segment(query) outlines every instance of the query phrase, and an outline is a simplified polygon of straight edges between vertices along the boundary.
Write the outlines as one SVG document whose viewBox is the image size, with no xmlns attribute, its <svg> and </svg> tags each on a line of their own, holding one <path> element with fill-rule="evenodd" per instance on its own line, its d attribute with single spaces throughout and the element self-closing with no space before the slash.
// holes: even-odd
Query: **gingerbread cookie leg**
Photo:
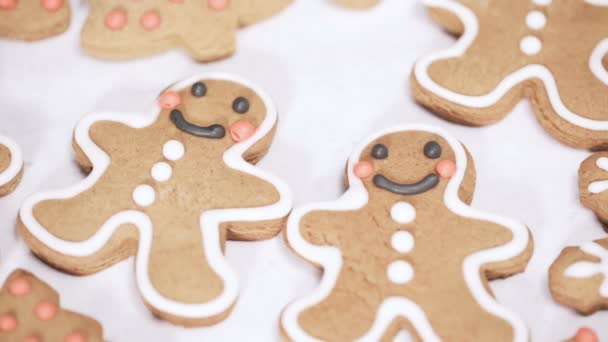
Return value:
<svg viewBox="0 0 608 342">
<path fill-rule="evenodd" d="M 23 170 L 23 161 L 21 151 L 15 142 L 4 136 L 0 135 L 0 197 L 11 193 L 16 187 L 20 181 Z"/>
<path fill-rule="evenodd" d="M 514 274 L 523 270 L 531 256 L 533 246 L 528 229 L 519 223 L 472 209 L 461 199 L 473 191 L 474 182 L 470 180 L 474 171 L 461 144 L 438 129 L 421 125 L 412 125 L 386 130 L 366 139 L 351 156 L 347 169 L 349 189 L 338 201 L 309 205 L 295 209 L 288 220 L 287 241 L 294 251 L 323 268 L 323 277 L 317 289 L 307 297 L 297 300 L 285 309 L 281 321 L 282 330 L 288 339 L 298 341 L 326 340 L 331 341 L 355 340 L 372 341 L 388 338 L 397 331 L 405 330 L 425 341 L 454 340 L 481 340 L 528 341 L 527 328 L 517 316 L 496 302 L 487 284 L 490 279 Z"/>
<path fill-rule="evenodd" d="M 507 3 L 495 0 L 483 4 L 468 0 L 426 0 L 425 4 L 431 8 L 433 17 L 453 33 L 462 34 L 457 44 L 447 50 L 422 58 L 416 63 L 412 77 L 413 93 L 417 100 L 448 120 L 471 125 L 486 125 L 500 120 L 524 96 L 531 96 L 538 119 L 545 129 L 563 143 L 576 147 L 597 149 L 608 146 L 608 115 L 605 97 L 599 96 L 608 88 L 608 74 L 602 64 L 602 59 L 608 51 L 608 35 L 603 24 L 608 18 L 608 9 L 604 6 L 581 2 L 556 1 L 546 4 L 536 4 L 529 0 L 518 0 Z M 570 14 L 577 13 L 577 18 L 585 18 L 585 25 Z M 570 59 L 563 56 L 564 50 L 570 51 Z"/>
<path fill-rule="evenodd" d="M 101 324 L 90 318 L 61 308 L 58 293 L 29 272 L 22 270 L 16 270 L 9 276 L 0 292 L 0 340 L 9 342 L 14 341 L 59 341 L 74 342 L 78 341 L 99 342 L 104 341 Z"/>
<path fill-rule="evenodd" d="M 246 160 L 258 161 L 270 146 L 278 116 L 268 97 L 253 85 L 233 77 L 222 75 L 192 78 L 176 84 L 162 94 L 155 112 L 147 116 L 130 116 L 107 113 L 87 117 L 76 128 L 74 139 L 81 163 L 92 172 L 84 181 L 68 189 L 35 195 L 26 201 L 20 212 L 20 230 L 32 250 L 47 262 L 69 272 L 88 273 L 104 269 L 129 256 L 135 255 L 137 285 L 145 302 L 155 314 L 174 323 L 188 326 L 213 324 L 226 317 L 238 297 L 238 278 L 223 256 L 225 239 L 256 240 L 272 237 L 279 233 L 291 206 L 290 192 L 282 181 L 250 164 Z"/>
<path fill-rule="evenodd" d="M 549 269 L 549 286 L 554 299 L 561 304 L 575 309 L 582 314 L 588 315 L 600 310 L 608 309 L 608 239 L 603 239 L 585 244 L 579 247 L 566 247 Z"/>
<path fill-rule="evenodd" d="M 29 41 L 38 40 L 57 35 L 67 30 L 70 20 L 70 10 L 69 1 L 63 0 L 43 0 L 39 1 L 23 0 L 5 0 L 0 2 L 0 36 Z"/>
</svg>

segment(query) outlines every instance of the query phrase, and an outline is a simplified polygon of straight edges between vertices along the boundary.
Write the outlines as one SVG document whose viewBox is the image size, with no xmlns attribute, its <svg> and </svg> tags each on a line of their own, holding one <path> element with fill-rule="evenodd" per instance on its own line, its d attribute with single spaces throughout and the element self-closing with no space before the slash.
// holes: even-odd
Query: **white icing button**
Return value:
<svg viewBox="0 0 608 342">
<path fill-rule="evenodd" d="M 537 5 L 542 6 L 546 6 L 551 4 L 552 0 L 533 0 L 533 2 Z"/>
<path fill-rule="evenodd" d="M 414 238 L 411 233 L 404 231 L 398 231 L 392 235 L 391 240 L 391 244 L 394 250 L 400 253 L 408 253 L 413 249 L 414 245 Z"/>
<path fill-rule="evenodd" d="M 596 160 L 596 166 L 601 169 L 605 171 L 608 171 L 608 158 L 606 157 L 601 157 Z"/>
<path fill-rule="evenodd" d="M 168 163 L 164 162 L 158 162 L 152 167 L 151 174 L 153 179 L 159 182 L 165 182 L 171 178 L 172 173 L 172 169 L 170 165 Z"/>
<path fill-rule="evenodd" d="M 174 161 L 181 159 L 184 155 L 185 151 L 184 145 L 180 142 L 176 140 L 171 140 L 167 142 L 166 142 L 164 146 L 163 147 L 163 156 L 169 160 Z"/>
<path fill-rule="evenodd" d="M 393 205 L 390 212 L 392 219 L 396 222 L 400 224 L 405 224 L 413 222 L 416 216 L 416 211 L 414 207 L 410 204 L 406 202 L 398 202 Z"/>
<path fill-rule="evenodd" d="M 522 52 L 528 55 L 534 55 L 538 53 L 539 53 L 542 48 L 542 44 L 539 38 L 538 38 L 534 36 L 526 36 L 521 40 L 520 45 Z"/>
<path fill-rule="evenodd" d="M 414 272 L 412 266 L 406 261 L 399 260 L 393 262 L 388 266 L 387 273 L 388 277 L 393 283 L 400 284 L 404 284 L 408 282 L 413 278 Z"/>
<path fill-rule="evenodd" d="M 149 185 L 144 184 L 136 187 L 132 195 L 134 201 L 138 206 L 146 207 L 154 203 L 156 195 L 154 189 Z"/>
<path fill-rule="evenodd" d="M 545 27 L 547 21 L 545 16 L 542 12 L 538 11 L 532 11 L 527 15 L 526 19 L 526 23 L 529 28 L 533 30 L 539 30 Z"/>
</svg>

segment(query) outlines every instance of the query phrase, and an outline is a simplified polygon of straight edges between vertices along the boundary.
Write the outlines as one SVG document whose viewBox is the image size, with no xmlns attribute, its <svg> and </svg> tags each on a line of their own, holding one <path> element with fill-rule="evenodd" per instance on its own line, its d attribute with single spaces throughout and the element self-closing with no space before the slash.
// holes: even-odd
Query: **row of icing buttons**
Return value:
<svg viewBox="0 0 608 342">
<path fill-rule="evenodd" d="M 106 15 L 105 22 L 106 27 L 112 30 L 119 30 L 125 27 L 128 21 L 127 13 L 122 9 L 113 9 Z M 140 18 L 140 24 L 145 30 L 150 31 L 157 29 L 161 24 L 161 18 L 160 13 L 156 10 L 151 10 L 144 13 Z M 229 5 L 229 0 L 207 0 L 208 7 L 213 10 L 219 11 L 227 9 Z M 179 4 L 183 3 L 183 0 L 169 0 L 170 2 Z M 7 1 L 5 0 L 0 0 L 1 1 Z"/>
<path fill-rule="evenodd" d="M 41 6 L 47 10 L 53 12 L 51 11 L 56 11 L 62 7 L 64 3 L 64 0 L 40 0 Z M 18 4 L 18 0 L 0 0 L 0 9 L 4 9 L 9 10 L 16 9 Z M 25 0 L 28 1 L 33 1 L 31 0 Z"/>
<path fill-rule="evenodd" d="M 410 281 L 414 275 L 413 267 L 406 261 L 402 260 L 398 260 L 390 263 L 387 269 L 387 276 L 393 283 L 400 284 L 404 284 Z M 397 223 L 402 224 L 406 224 L 414 221 L 416 213 L 414 208 L 409 203 L 403 202 L 397 202 L 391 209 L 391 218 Z M 404 231 L 396 231 L 391 238 L 391 245 L 396 252 L 403 254 L 410 252 L 414 247 L 414 239 L 411 233 Z"/>
<path fill-rule="evenodd" d="M 523 53 L 527 55 L 536 55 L 541 51 L 542 47 L 542 43 L 540 39 L 536 36 L 532 35 L 528 35 L 521 39 L 520 46 Z M 530 11 L 526 17 L 526 24 L 529 29 L 536 31 L 543 29 L 545 27 L 547 20 L 546 16 L 540 11 L 534 10 L 535 11 Z M 541 6 L 546 6 L 550 4 L 552 0 L 533 0 L 536 5 Z"/>
</svg>

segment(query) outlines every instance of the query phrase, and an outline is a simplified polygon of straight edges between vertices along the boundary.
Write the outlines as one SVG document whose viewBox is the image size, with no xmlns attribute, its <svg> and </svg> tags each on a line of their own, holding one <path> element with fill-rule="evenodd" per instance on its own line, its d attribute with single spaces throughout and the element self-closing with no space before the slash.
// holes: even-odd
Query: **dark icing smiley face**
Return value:
<svg viewBox="0 0 608 342">
<path fill-rule="evenodd" d="M 211 139 L 222 139 L 228 134 L 234 142 L 240 142 L 252 136 L 255 132 L 257 127 L 263 120 L 266 109 L 261 99 L 252 91 L 240 85 L 229 81 L 213 80 L 197 81 L 188 88 L 179 92 L 173 91 L 166 91 L 159 98 L 159 104 L 164 109 L 169 110 L 169 119 L 179 130 L 196 137 Z"/>
<path fill-rule="evenodd" d="M 366 148 L 354 168 L 355 175 L 363 179 L 370 179 L 374 187 L 399 195 L 407 196 L 421 194 L 433 189 L 439 185 L 442 178 L 449 179 L 454 175 L 456 168 L 453 153 L 447 142 L 437 136 L 423 132 L 401 132 L 387 135 L 378 139 Z"/>
</svg>

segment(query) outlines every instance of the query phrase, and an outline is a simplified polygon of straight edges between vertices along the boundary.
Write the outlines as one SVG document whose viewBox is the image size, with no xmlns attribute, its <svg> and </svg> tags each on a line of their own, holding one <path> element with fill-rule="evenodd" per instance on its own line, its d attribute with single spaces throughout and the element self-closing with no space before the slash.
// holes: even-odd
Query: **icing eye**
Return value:
<svg viewBox="0 0 608 342">
<path fill-rule="evenodd" d="M 246 98 L 242 97 L 238 97 L 233 101 L 232 108 L 236 113 L 242 114 L 246 113 L 249 109 L 250 108 L 250 104 L 248 100 Z"/>
<path fill-rule="evenodd" d="M 425 144 L 424 149 L 424 153 L 426 157 L 432 159 L 436 159 L 440 157 L 442 152 L 441 146 L 435 141 L 430 141 Z"/>
<path fill-rule="evenodd" d="M 381 144 L 377 144 L 372 148 L 371 155 L 376 159 L 386 159 L 388 156 L 388 149 L 385 145 Z"/>
<path fill-rule="evenodd" d="M 193 84 L 191 88 L 191 94 L 196 97 L 202 97 L 206 95 L 207 91 L 207 86 L 202 82 L 197 82 Z"/>
</svg>

